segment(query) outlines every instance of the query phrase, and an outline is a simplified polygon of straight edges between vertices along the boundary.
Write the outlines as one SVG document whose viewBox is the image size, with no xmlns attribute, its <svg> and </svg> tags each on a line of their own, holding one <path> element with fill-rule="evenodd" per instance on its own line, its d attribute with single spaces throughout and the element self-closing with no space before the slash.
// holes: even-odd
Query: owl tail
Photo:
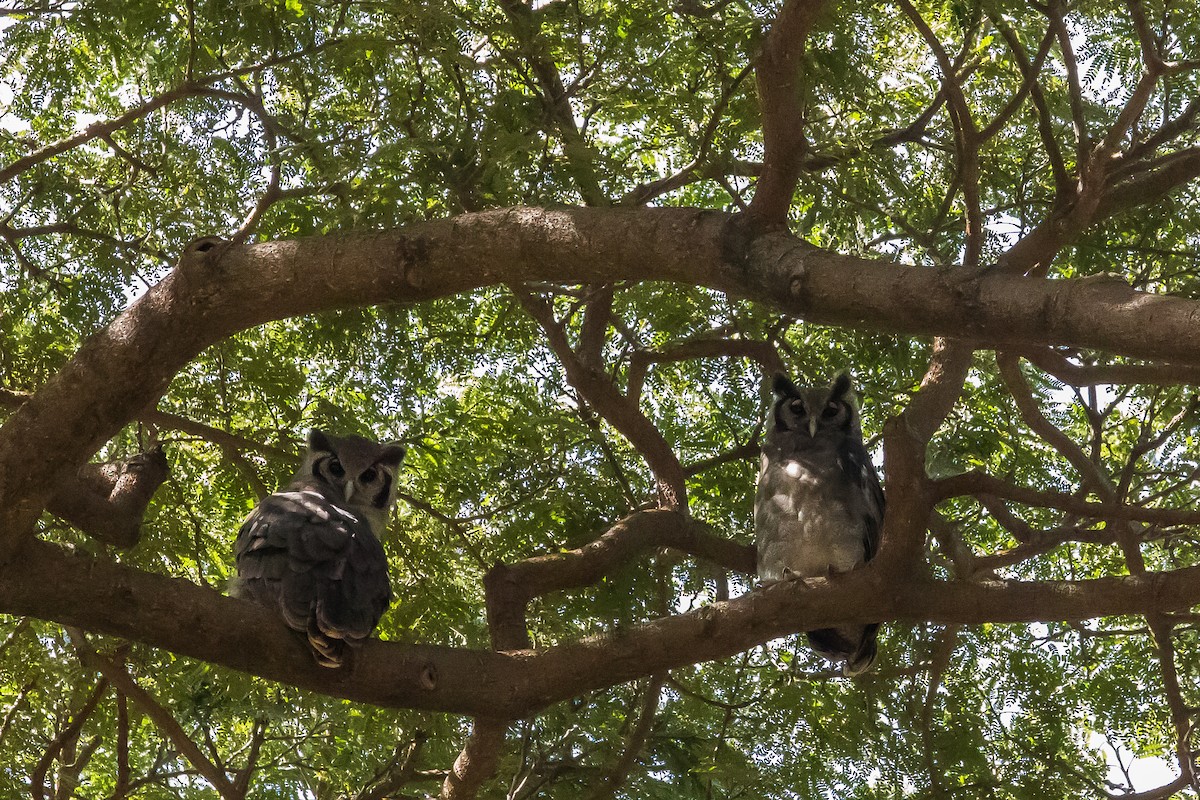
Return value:
<svg viewBox="0 0 1200 800">
<path fill-rule="evenodd" d="M 349 654 L 348 644 L 342 639 L 329 636 L 318 627 L 315 614 L 310 617 L 306 633 L 310 648 L 317 663 L 321 666 L 329 668 L 339 668 L 345 664 Z"/>
<path fill-rule="evenodd" d="M 818 654 L 831 661 L 843 662 L 843 674 L 850 677 L 860 674 L 870 669 L 877 655 L 877 646 L 876 639 L 878 624 L 873 624 L 858 628 L 830 628 L 814 630 L 807 633 L 809 643 Z"/>
</svg>

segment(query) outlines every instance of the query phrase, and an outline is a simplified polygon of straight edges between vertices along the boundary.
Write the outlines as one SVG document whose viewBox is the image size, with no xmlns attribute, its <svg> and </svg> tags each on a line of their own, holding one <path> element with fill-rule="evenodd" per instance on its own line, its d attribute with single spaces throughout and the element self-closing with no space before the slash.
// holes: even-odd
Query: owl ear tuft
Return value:
<svg viewBox="0 0 1200 800">
<path fill-rule="evenodd" d="M 377 463 L 394 468 L 398 467 L 402 461 L 407 451 L 406 447 L 396 440 L 392 442 L 388 442 L 383 445 L 383 451 Z"/>
<path fill-rule="evenodd" d="M 799 391 L 794 383 L 784 373 L 780 372 L 773 375 L 772 382 L 772 392 L 777 396 L 797 396 Z"/>
<path fill-rule="evenodd" d="M 842 399 L 848 394 L 852 392 L 852 382 L 848 371 L 843 370 L 837 373 L 832 384 L 830 394 L 830 399 Z"/>
<path fill-rule="evenodd" d="M 333 452 L 334 450 L 327 434 L 315 428 L 310 430 L 307 440 L 308 450 L 318 452 Z"/>
</svg>

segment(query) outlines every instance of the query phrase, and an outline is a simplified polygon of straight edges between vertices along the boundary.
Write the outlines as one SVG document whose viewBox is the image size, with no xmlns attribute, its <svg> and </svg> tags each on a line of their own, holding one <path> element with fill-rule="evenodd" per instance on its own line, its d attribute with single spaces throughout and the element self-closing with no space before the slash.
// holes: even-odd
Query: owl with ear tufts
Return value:
<svg viewBox="0 0 1200 800">
<path fill-rule="evenodd" d="M 237 576 L 230 584 L 230 595 L 258 602 L 278 611 L 289 627 L 305 634 L 318 665 L 340 668 L 348 656 L 347 646 L 360 643 L 370 635 L 392 600 L 388 563 L 380 541 L 396 498 L 396 473 L 406 451 L 398 442 L 380 443 L 358 436 L 335 437 L 314 429 L 310 432 L 303 464 L 286 488 L 264 498 L 242 523 L 235 544 Z"/>
<path fill-rule="evenodd" d="M 755 525 L 759 579 L 768 583 L 794 577 L 822 577 L 853 570 L 870 560 L 877 552 L 886 504 L 878 476 L 862 441 L 859 412 L 849 375 L 839 372 L 830 386 L 821 388 L 797 387 L 786 375 L 776 374 L 772 383 L 774 399 L 767 423 L 755 504 Z M 868 670 L 875 659 L 878 623 L 813 630 L 806 633 L 813 650 L 830 661 L 843 662 L 843 675 L 852 676 Z"/>
</svg>

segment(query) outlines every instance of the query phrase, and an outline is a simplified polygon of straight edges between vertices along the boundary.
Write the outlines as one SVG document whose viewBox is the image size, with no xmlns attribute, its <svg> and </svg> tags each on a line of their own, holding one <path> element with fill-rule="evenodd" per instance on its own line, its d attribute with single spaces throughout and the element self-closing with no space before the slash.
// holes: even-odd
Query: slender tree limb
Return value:
<svg viewBox="0 0 1200 800">
<path fill-rule="evenodd" d="M 611 800 L 626 782 L 630 773 L 643 749 L 652 730 L 657 713 L 663 687 L 667 677 L 666 673 L 659 673 L 649 677 L 647 684 L 642 694 L 642 700 L 639 706 L 637 721 L 628 732 L 619 758 L 604 774 L 596 787 L 588 796 L 588 800 Z"/>
<path fill-rule="evenodd" d="M 172 744 L 213 787 L 224 800 L 243 800 L 245 794 L 238 791 L 225 773 L 205 755 L 174 718 L 173 714 L 137 683 L 122 665 L 103 656 L 92 650 L 83 632 L 75 631 L 70 636 L 83 662 L 103 675 L 105 680 L 134 702 L 154 723 L 162 733 Z"/>
<path fill-rule="evenodd" d="M 235 790 L 245 796 L 249 789 L 250 783 L 258 766 L 258 759 L 269 728 L 269 722 L 265 719 L 255 720 L 247 753 L 245 765 L 235 772 L 233 784 Z"/>
<path fill-rule="evenodd" d="M 710 150 L 718 128 L 728 104 L 752 69 L 753 64 L 748 64 L 741 70 L 722 88 L 722 92 L 701 133 L 699 146 L 692 162 L 674 174 L 636 187 L 625 194 L 618 202 L 622 205 L 642 205 L 661 196 L 684 186 L 705 175 L 706 171 L 703 167 L 707 162 Z"/>
<path fill-rule="evenodd" d="M 1019 355 L 1045 372 L 1066 384 L 1078 387 L 1105 385 L 1131 384 L 1161 386 L 1200 385 L 1200 368 L 1188 365 L 1172 364 L 1077 364 L 1071 361 L 1062 353 L 1051 348 L 1029 348 L 1016 351 Z"/>
<path fill-rule="evenodd" d="M 936 764 L 933 731 L 933 715 L 938 693 L 958 640 L 959 626 L 948 626 L 936 639 L 930 659 L 929 681 L 926 691 L 921 714 L 921 728 L 924 751 L 923 755 L 930 784 L 931 797 L 942 798 L 948 796 L 941 782 L 940 772 Z"/>
<path fill-rule="evenodd" d="M 1194 128 L 1197 117 L 1200 113 L 1200 97 L 1193 97 L 1177 116 L 1161 124 L 1158 128 L 1127 148 L 1123 155 L 1125 161 L 1132 163 L 1151 155 L 1161 146 L 1189 132 Z"/>
<path fill-rule="evenodd" d="M 933 31 L 909 0 L 898 0 L 900 7 L 926 42 L 942 74 L 942 89 L 946 94 L 955 136 L 955 148 L 958 164 L 958 176 L 966 208 L 964 266 L 971 268 L 978 267 L 983 245 L 983 220 L 979 186 L 979 156 L 980 134 L 958 78 L 955 67 Z"/>
<path fill-rule="evenodd" d="M 199 96 L 208 88 L 200 82 L 184 81 L 112 119 L 89 124 L 83 131 L 53 143 L 48 144 L 0 169 L 0 183 L 6 182 L 37 165 L 95 139 L 109 137 L 116 131 L 172 103 L 185 98 Z"/>
<path fill-rule="evenodd" d="M 305 50 L 272 58 L 260 63 L 182 81 L 175 86 L 147 100 L 112 119 L 90 124 L 83 131 L 53 143 L 48 144 L 0 169 L 1 184 L 43 162 L 98 138 L 108 140 L 113 133 L 137 121 L 170 104 L 186 98 L 213 93 L 210 85 L 232 77 L 253 73 L 309 56 L 327 47 L 341 43 L 337 40 L 331 40 Z"/>
<path fill-rule="evenodd" d="M 637 404 L 621 394 L 595 358 L 587 359 L 571 348 L 560 323 L 554 318 L 553 309 L 546 301 L 522 289 L 514 288 L 518 301 L 542 328 L 552 349 L 562 364 L 569 382 L 598 413 L 624 436 L 644 458 L 658 485 L 660 503 L 667 508 L 687 508 L 686 479 L 677 455 L 658 429 L 641 411 Z"/>
<path fill-rule="evenodd" d="M 1032 62 L 1018 57 L 1017 61 L 1022 77 L 1022 83 L 1018 90 L 991 122 L 979 132 L 979 142 L 986 142 L 1001 131 L 1034 89 L 1037 83 L 1046 58 L 1055 39 L 1054 31 L 1048 29 Z M 1015 34 L 1000 15 L 992 16 L 992 22 L 999 27 L 1007 28 L 1015 42 Z M 1013 41 L 1009 41 L 1010 49 Z"/>
<path fill-rule="evenodd" d="M 116 699 L 117 709 L 116 777 L 112 796 L 117 797 L 127 796 L 131 789 L 131 779 L 129 758 L 130 742 L 130 728 L 128 710 L 128 698 L 118 690 Z"/>
<path fill-rule="evenodd" d="M 932 482 L 930 491 L 937 502 L 955 497 L 991 495 L 1032 507 L 1053 508 L 1081 517 L 1106 520 L 1125 520 L 1163 526 L 1200 525 L 1200 512 L 1192 509 L 1162 509 L 1112 503 L 1094 503 L 1075 495 L 1041 491 L 1020 486 L 984 473 L 971 471 Z"/>
<path fill-rule="evenodd" d="M 501 0 L 500 4 L 512 24 L 515 37 L 524 50 L 527 61 L 536 78 L 547 112 L 563 140 L 563 147 L 568 163 L 568 171 L 574 180 L 585 203 L 594 206 L 608 205 L 608 200 L 600 185 L 586 141 L 575 120 L 575 114 L 557 66 L 545 49 L 545 42 L 539 35 L 539 23 L 530 6 L 521 0 Z"/>
<path fill-rule="evenodd" d="M 1088 487 L 1102 498 L 1111 501 L 1114 497 L 1110 480 L 1073 440 L 1055 426 L 1042 414 L 1032 390 L 1020 371 L 1017 355 L 997 352 L 996 357 L 1001 376 L 1015 402 L 1019 412 L 1026 425 L 1058 452 L 1074 467 Z"/>
<path fill-rule="evenodd" d="M 108 688 L 109 681 L 102 677 L 96 684 L 91 694 L 78 711 L 73 713 L 67 725 L 63 727 L 47 745 L 41 758 L 30 773 L 30 791 L 34 800 L 46 800 L 47 796 L 46 780 L 50 767 L 63 749 L 68 743 L 77 739 L 87 721 L 95 710 Z"/>
<path fill-rule="evenodd" d="M 761 365 L 765 372 L 772 373 L 783 370 L 783 363 L 774 344 L 768 341 L 726 338 L 698 338 L 677 343 L 658 351 L 638 350 L 631 355 L 628 372 L 626 395 L 631 401 L 638 402 L 650 364 L 671 363 L 702 358 L 729 357 L 749 358 Z"/>
<path fill-rule="evenodd" d="M 684 466 L 685 474 L 690 478 L 718 466 L 735 461 L 756 459 L 760 455 L 761 445 L 757 434 L 751 441 L 733 448 L 727 452 L 689 464 Z"/>
<path fill-rule="evenodd" d="M 1005 40 L 1026 81 L 1030 81 L 1030 98 L 1035 110 L 1038 132 L 1045 153 L 1049 162 L 1055 188 L 1056 206 L 1064 206 L 1074 194 L 1074 186 L 1067 169 L 1053 125 L 1053 119 L 1043 90 L 1036 78 L 1036 71 L 1016 33 L 1004 19 L 1003 14 L 989 4 L 988 11 L 990 18 Z M 1048 36 L 1058 36 L 1052 24 L 1048 29 Z"/>
<path fill-rule="evenodd" d="M 672 548 L 740 573 L 753 574 L 756 569 L 754 548 L 716 535 L 709 526 L 677 510 L 657 509 L 637 512 L 623 519 L 583 547 L 568 551 L 552 553 L 493 568 L 494 580 L 520 586 L 519 595 L 531 599 L 552 592 L 592 585 L 642 552 L 665 547 Z"/>
<path fill-rule="evenodd" d="M 417 774 L 417 765 L 425 743 L 428 739 L 428 734 L 423 731 L 417 731 L 409 742 L 403 746 L 398 746 L 389 764 L 356 796 L 355 800 L 384 800 L 415 779 Z"/>
<path fill-rule="evenodd" d="M 1190 183 L 1200 176 L 1200 147 L 1191 147 L 1163 157 L 1150 163 L 1138 174 L 1109 187 L 1099 201 L 1096 211 L 1097 219 L 1105 218 L 1156 202 L 1177 189 Z"/>
</svg>

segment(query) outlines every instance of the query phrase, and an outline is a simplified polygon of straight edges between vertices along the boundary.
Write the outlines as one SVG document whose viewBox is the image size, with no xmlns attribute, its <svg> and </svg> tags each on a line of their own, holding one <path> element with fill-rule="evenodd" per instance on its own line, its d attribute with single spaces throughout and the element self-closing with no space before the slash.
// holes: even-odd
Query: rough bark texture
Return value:
<svg viewBox="0 0 1200 800">
<path fill-rule="evenodd" d="M 163 449 L 157 448 L 149 452 L 137 454 L 128 458 L 99 464 L 89 463 L 80 467 L 76 474 L 60 481 L 48 503 L 47 510 L 102 542 L 120 547 L 131 547 L 139 541 L 143 517 L 153 495 L 168 476 L 168 464 Z"/>
<path fill-rule="evenodd" d="M 496 284 L 532 280 L 600 282 L 628 279 L 682 281 L 765 302 L 809 321 L 917 335 L 952 335 L 1005 345 L 1065 344 L 1188 364 L 1200 364 L 1200 302 L 1138 292 L 1114 278 L 1048 281 L 993 272 L 911 267 L 828 253 L 780 232 L 752 238 L 737 218 L 720 212 L 685 209 L 577 209 L 556 211 L 517 208 L 415 224 L 393 232 L 321 237 L 246 246 L 222 245 L 187 253 L 176 270 L 82 347 L 73 360 L 5 423 L 0 438 L 0 559 L 9 559 L 46 503 L 55 479 L 79 466 L 126 422 L 159 397 L 175 373 L 203 349 L 237 331 L 278 318 L 355 305 L 424 300 Z"/>
<path fill-rule="evenodd" d="M 303 641 L 267 610 L 190 583 L 64 552 L 54 545 L 34 541 L 24 550 L 18 580 L 10 573 L 0 585 L 0 607 L 8 613 L 36 616 L 149 644 L 325 694 L 390 707 L 408 707 L 494 717 L 520 718 L 557 701 L 680 666 L 725 657 L 775 638 L 816 627 L 898 619 L 943 623 L 1020 622 L 1082 619 L 1100 616 L 1181 610 L 1200 602 L 1200 567 L 1128 577 L 1069 582 L 937 582 L 924 579 L 887 578 L 876 565 L 829 581 L 785 582 L 691 612 L 623 629 L 618 633 L 545 649 L 500 652 L 374 641 L 355 651 L 351 666 L 334 674 L 314 664 Z"/>
</svg>

